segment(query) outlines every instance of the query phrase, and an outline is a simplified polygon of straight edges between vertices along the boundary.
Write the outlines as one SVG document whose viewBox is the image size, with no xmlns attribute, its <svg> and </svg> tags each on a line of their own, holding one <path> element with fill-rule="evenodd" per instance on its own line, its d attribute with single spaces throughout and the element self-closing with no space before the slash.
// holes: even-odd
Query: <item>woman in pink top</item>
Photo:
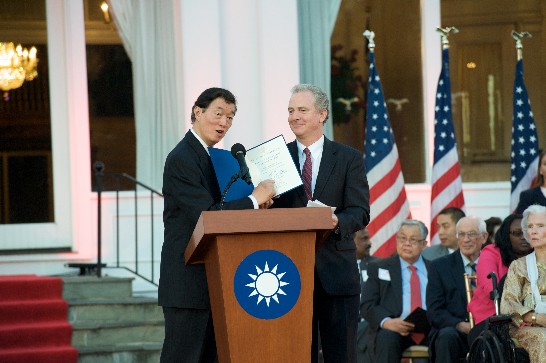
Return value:
<svg viewBox="0 0 546 363">
<path fill-rule="evenodd" d="M 472 313 L 476 325 L 468 335 L 469 345 L 481 332 L 486 326 L 486 319 L 495 314 L 495 308 L 494 303 L 490 298 L 490 293 L 493 291 L 492 280 L 486 277 L 491 272 L 495 272 L 499 281 L 506 275 L 510 263 L 516 259 L 525 256 L 532 251 L 532 246 L 524 239 L 521 225 L 522 215 L 508 215 L 504 220 L 496 234 L 495 241 L 497 243 L 485 246 L 482 250 L 479 257 L 476 270 L 477 276 L 477 285 L 472 298 L 467 307 L 468 311 Z"/>
</svg>

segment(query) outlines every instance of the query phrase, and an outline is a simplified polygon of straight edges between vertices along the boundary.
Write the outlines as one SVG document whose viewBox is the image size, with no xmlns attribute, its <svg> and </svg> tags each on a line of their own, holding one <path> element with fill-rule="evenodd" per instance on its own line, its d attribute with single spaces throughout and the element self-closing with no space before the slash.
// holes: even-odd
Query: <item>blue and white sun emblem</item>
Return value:
<svg viewBox="0 0 546 363">
<path fill-rule="evenodd" d="M 256 266 L 257 275 L 252 274 L 248 274 L 254 282 L 245 285 L 253 289 L 249 296 L 249 297 L 258 295 L 257 304 L 264 300 L 269 308 L 271 298 L 279 304 L 278 294 L 287 295 L 282 289 L 283 286 L 289 285 L 289 283 L 281 280 L 285 273 L 285 272 L 277 274 L 278 265 L 276 265 L 270 272 L 267 261 L 263 270 Z"/>
<path fill-rule="evenodd" d="M 234 291 L 238 302 L 245 311 L 256 318 L 265 319 L 275 319 L 289 312 L 298 300 L 301 288 L 301 282 L 299 272 L 291 259 L 278 251 L 270 250 L 260 250 L 249 255 L 239 264 L 234 277 Z"/>
</svg>

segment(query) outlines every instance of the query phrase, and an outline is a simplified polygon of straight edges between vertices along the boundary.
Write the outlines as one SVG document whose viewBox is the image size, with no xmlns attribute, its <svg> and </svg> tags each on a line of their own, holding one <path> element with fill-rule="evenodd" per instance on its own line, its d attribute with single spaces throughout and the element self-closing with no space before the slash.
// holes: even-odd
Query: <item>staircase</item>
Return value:
<svg viewBox="0 0 546 363">
<path fill-rule="evenodd" d="M 155 298 L 137 297 L 132 296 L 132 278 L 124 278 L 85 276 L 64 277 L 63 298 L 68 301 L 68 320 L 73 325 L 72 345 L 77 348 L 79 353 L 78 362 L 83 363 L 155 363 L 159 362 L 160 354 L 164 336 L 164 323 L 162 311 Z"/>
<path fill-rule="evenodd" d="M 67 321 L 67 304 L 62 298 L 63 281 L 59 278 L 43 277 L 32 275 L 6 275 L 0 277 L 0 363 L 26 363 L 30 362 L 51 363 L 76 363 L 78 352 L 70 344 L 72 332 L 72 328 Z"/>
</svg>

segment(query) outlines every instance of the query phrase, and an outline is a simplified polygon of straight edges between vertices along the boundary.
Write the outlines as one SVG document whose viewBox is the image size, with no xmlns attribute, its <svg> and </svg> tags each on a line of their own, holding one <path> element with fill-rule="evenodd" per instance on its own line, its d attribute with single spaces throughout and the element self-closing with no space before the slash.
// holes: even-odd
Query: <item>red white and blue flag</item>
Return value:
<svg viewBox="0 0 546 363">
<path fill-rule="evenodd" d="M 521 59 L 517 61 L 514 85 L 513 102 L 513 117 L 512 136 L 511 159 L 511 187 L 510 210 L 514 211 L 518 204 L 520 193 L 524 190 L 530 188 L 534 180 L 537 176 L 537 168 L 539 153 L 538 139 L 532 111 L 526 87 L 525 88 L 523 73 L 523 62 Z"/>
<path fill-rule="evenodd" d="M 411 217 L 410 209 L 405 190 L 403 176 L 400 164 L 399 157 L 388 115 L 380 80 L 376 67 L 374 53 L 370 50 L 369 55 L 370 62 L 367 95 L 366 122 L 366 132 L 364 148 L 364 156 L 370 190 L 370 198 L 371 220 L 367 228 L 373 243 L 371 253 L 376 256 L 383 257 L 391 256 L 396 250 L 396 235 L 402 221 Z"/>
<path fill-rule="evenodd" d="M 431 211 L 431 240 L 430 245 L 440 244 L 437 225 L 437 215 L 444 209 L 450 207 L 457 207 L 464 210 L 464 198 L 462 188 L 462 183 L 452 116 L 451 101 L 451 92 L 449 62 L 449 49 L 447 48 L 442 51 L 442 68 L 437 87 L 436 98 L 434 129 L 434 160 L 432 174 Z"/>
</svg>

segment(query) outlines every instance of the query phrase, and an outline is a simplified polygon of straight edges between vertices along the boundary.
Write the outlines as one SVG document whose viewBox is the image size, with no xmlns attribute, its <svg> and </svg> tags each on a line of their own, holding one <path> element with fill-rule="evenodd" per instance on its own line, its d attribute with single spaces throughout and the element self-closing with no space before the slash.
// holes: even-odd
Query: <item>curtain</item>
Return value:
<svg viewBox="0 0 546 363">
<path fill-rule="evenodd" d="M 179 27 L 174 26 L 180 22 L 179 0 L 110 0 L 110 10 L 126 51 L 132 62 L 136 140 L 136 178 L 141 182 L 157 190 L 161 190 L 164 161 L 167 155 L 179 140 L 184 130 L 184 121 L 182 113 L 182 96 L 176 81 L 180 76 L 180 58 L 176 51 L 176 45 L 181 38 Z"/>
<path fill-rule="evenodd" d="M 341 0 L 298 0 L 299 47 L 300 67 L 300 81 L 303 83 L 309 83 L 321 87 L 329 96 L 331 103 L 330 88 L 330 70 L 331 66 L 330 53 L 330 40 L 341 3 Z M 324 133 L 328 138 L 333 139 L 333 127 L 330 114 L 329 121 L 325 124 Z"/>
</svg>

